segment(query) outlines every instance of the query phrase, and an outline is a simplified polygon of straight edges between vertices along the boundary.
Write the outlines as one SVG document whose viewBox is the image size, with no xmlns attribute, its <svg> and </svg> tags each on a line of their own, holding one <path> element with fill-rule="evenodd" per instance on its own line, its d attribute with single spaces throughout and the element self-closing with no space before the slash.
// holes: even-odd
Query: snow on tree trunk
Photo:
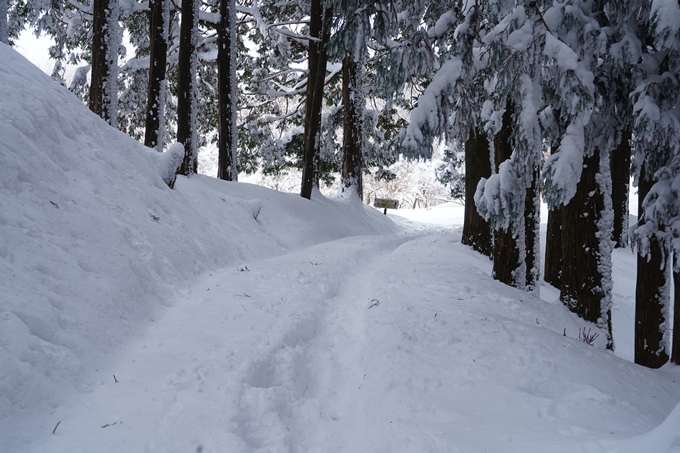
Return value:
<svg viewBox="0 0 680 453">
<path fill-rule="evenodd" d="M 623 248 L 627 246 L 628 242 L 629 213 L 628 210 L 628 199 L 630 180 L 631 152 L 631 147 L 630 143 L 632 132 L 632 128 L 628 127 L 623 130 L 621 141 L 614 151 L 612 151 L 611 158 L 612 192 L 612 201 L 614 212 L 614 218 L 612 239 L 615 243 L 617 248 Z"/>
<path fill-rule="evenodd" d="M 8 29 L 8 0 L 0 0 L 0 42 L 5 44 L 9 44 Z"/>
<path fill-rule="evenodd" d="M 217 177 L 224 180 L 234 181 L 238 180 L 237 161 L 237 130 L 236 119 L 237 105 L 236 82 L 236 8 L 234 0 L 220 0 L 220 22 L 218 26 L 218 127 L 219 136 L 218 167 Z"/>
<path fill-rule="evenodd" d="M 145 146 L 156 149 L 162 153 L 164 138 L 164 114 L 166 98 L 166 83 L 167 44 L 169 11 L 169 0 L 150 0 L 150 39 L 151 43 L 150 54 L 149 83 L 145 130 Z"/>
<path fill-rule="evenodd" d="M 611 226 L 611 202 L 607 191 L 609 162 L 607 155 L 596 150 L 591 156 L 584 157 L 581 177 L 576 187 L 576 193 L 562 211 L 562 269 L 560 299 L 569 309 L 585 320 L 595 323 L 608 332 L 607 348 L 613 348 L 611 333 L 611 248 L 610 240 Z"/>
<path fill-rule="evenodd" d="M 329 7 L 324 12 L 321 0 L 311 0 L 309 36 L 314 39 L 309 39 L 308 74 L 308 82 L 306 96 L 306 109 L 304 126 L 305 132 L 301 192 L 302 197 L 311 199 L 312 189 L 319 186 L 319 172 L 321 115 L 325 77 L 327 62 L 326 44 L 330 38 L 332 11 Z"/>
<path fill-rule="evenodd" d="M 185 157 L 177 173 L 188 175 L 196 172 L 197 162 L 196 101 L 196 82 L 197 60 L 199 1 L 195 0 L 182 0 L 181 16 L 180 43 L 178 62 L 178 96 L 177 119 L 177 141 L 183 144 L 185 149 Z"/>
<path fill-rule="evenodd" d="M 465 209 L 463 231 L 461 241 L 462 243 L 491 258 L 493 249 L 491 229 L 489 224 L 477 211 L 474 201 L 474 197 L 479 181 L 483 178 L 488 178 L 491 174 L 491 167 L 488 140 L 483 130 L 471 129 L 470 135 L 465 143 Z"/>
<path fill-rule="evenodd" d="M 635 345 L 634 360 L 636 364 L 652 368 L 658 368 L 664 365 L 668 360 L 669 308 L 670 275 L 668 253 L 668 244 L 662 243 L 655 235 L 651 235 L 648 239 L 647 255 L 638 254 L 637 259 L 636 299 L 635 314 Z M 643 167 L 639 177 L 638 194 L 639 199 L 638 206 L 639 221 L 644 221 L 643 202 L 654 183 L 651 177 L 647 177 L 645 167 Z"/>
<path fill-rule="evenodd" d="M 545 265 L 544 276 L 544 280 L 556 288 L 561 288 L 562 260 L 562 206 L 549 211 L 548 215 L 546 237 Z"/>
<path fill-rule="evenodd" d="M 363 114 L 365 103 L 363 81 L 363 69 L 360 63 L 356 62 L 351 54 L 347 54 L 343 61 L 343 73 L 342 92 L 344 113 L 343 118 L 343 157 L 340 193 L 355 193 L 361 200 L 363 197 L 362 172 L 363 122 Z"/>
<path fill-rule="evenodd" d="M 525 259 L 526 273 L 526 290 L 530 292 L 538 292 L 540 288 L 539 277 L 540 279 L 540 194 L 539 187 L 540 169 L 537 165 L 532 174 L 531 184 L 526 191 L 526 195 L 524 215 L 525 235 L 525 250 L 526 255 Z"/>
<path fill-rule="evenodd" d="M 674 270 L 673 274 L 674 294 L 674 319 L 673 326 L 672 349 L 671 362 L 680 365 L 680 272 Z M 677 252 L 674 252 L 674 269 L 678 268 L 678 264 Z"/>
<path fill-rule="evenodd" d="M 525 253 L 524 220 L 523 216 L 515 222 L 510 222 L 507 228 L 497 228 L 494 233 L 493 278 L 508 285 L 524 289 L 526 280 Z M 501 164 L 509 160 L 512 155 L 512 147 L 511 140 L 514 105 L 508 100 L 506 109 L 502 117 L 502 128 L 494 138 L 495 162 L 496 171 L 500 171 Z"/>
<path fill-rule="evenodd" d="M 108 122 L 112 127 L 117 127 L 118 75 L 118 51 L 119 45 L 118 0 L 95 0 L 93 6 L 92 45 L 92 67 L 90 93 L 89 108 Z"/>
</svg>

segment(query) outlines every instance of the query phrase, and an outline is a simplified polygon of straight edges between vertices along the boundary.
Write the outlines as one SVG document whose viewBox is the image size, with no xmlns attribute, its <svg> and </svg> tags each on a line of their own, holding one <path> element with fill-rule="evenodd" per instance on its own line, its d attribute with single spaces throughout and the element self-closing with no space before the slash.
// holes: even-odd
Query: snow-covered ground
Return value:
<svg viewBox="0 0 680 453">
<path fill-rule="evenodd" d="M 461 206 L 450 203 L 427 211 L 390 211 L 387 215 L 356 202 L 314 197 L 313 201 L 247 184 L 225 182 L 202 176 L 180 178 L 172 191 L 161 181 L 162 159 L 122 133 L 113 130 L 14 51 L 0 43 L 0 243 L 0 452 L 680 452 L 680 371 L 676 365 L 649 371 L 632 363 L 634 260 L 630 251 L 615 252 L 614 325 L 617 355 L 602 349 L 602 334 L 593 347 L 578 340 L 579 329 L 595 329 L 569 312 L 558 302 L 555 289 L 543 287 L 539 298 L 492 281 L 489 261 L 460 244 Z"/>
</svg>

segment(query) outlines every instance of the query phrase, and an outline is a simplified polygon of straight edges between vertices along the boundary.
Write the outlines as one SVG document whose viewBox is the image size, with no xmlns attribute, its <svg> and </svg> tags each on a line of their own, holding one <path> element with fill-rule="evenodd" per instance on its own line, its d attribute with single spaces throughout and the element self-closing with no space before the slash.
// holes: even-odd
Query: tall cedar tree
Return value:
<svg viewBox="0 0 680 453">
<path fill-rule="evenodd" d="M 556 288 L 561 288 L 562 262 L 562 226 L 563 206 L 559 206 L 549 211 L 548 215 L 546 235 L 545 263 L 544 274 L 544 280 Z"/>
<path fill-rule="evenodd" d="M 465 144 L 465 207 L 463 231 L 461 242 L 482 254 L 491 257 L 493 248 L 491 229 L 488 222 L 478 213 L 473 200 L 479 181 L 483 178 L 488 178 L 491 174 L 490 150 L 488 140 L 483 130 L 472 128 Z"/>
<path fill-rule="evenodd" d="M 164 128 L 163 120 L 166 91 L 167 38 L 167 27 L 169 0 L 150 0 L 150 57 L 148 97 L 146 113 L 145 146 L 156 149 L 162 152 Z"/>
<path fill-rule="evenodd" d="M 326 45 L 330 39 L 332 12 L 331 8 L 323 9 L 322 0 L 311 0 L 309 33 L 308 78 L 306 97 L 306 108 L 304 125 L 305 135 L 304 140 L 301 197 L 311 199 L 312 189 L 319 186 L 319 142 L 321 131 L 321 114 L 323 102 L 323 94 L 327 63 Z"/>
<path fill-rule="evenodd" d="M 526 192 L 524 215 L 525 243 L 525 256 L 526 276 L 525 286 L 526 290 L 530 292 L 539 290 L 540 266 L 540 235 L 538 234 L 540 230 L 540 192 L 539 188 L 540 174 L 541 168 L 538 165 L 533 169 L 531 182 Z"/>
<path fill-rule="evenodd" d="M 180 47 L 178 61 L 178 96 L 177 119 L 177 141 L 183 144 L 185 149 L 185 157 L 177 173 L 187 175 L 197 171 L 196 147 L 196 92 L 197 50 L 198 0 L 183 0 L 181 10 Z"/>
<path fill-rule="evenodd" d="M 671 361 L 676 364 L 680 365 L 680 272 L 675 271 L 673 272 L 674 294 L 674 323 L 672 343 L 672 350 Z M 677 261 L 677 253 L 674 251 L 674 267 L 677 268 L 679 263 Z"/>
<path fill-rule="evenodd" d="M 575 195 L 562 210 L 562 267 L 560 299 L 567 307 L 581 318 L 608 328 L 609 332 L 608 347 L 612 349 L 611 334 L 611 311 L 606 312 L 606 320 L 602 319 L 602 301 L 604 297 L 603 276 L 600 270 L 600 243 L 598 237 L 598 223 L 602 216 L 604 205 L 604 196 L 598 185 L 597 179 L 600 168 L 600 152 L 596 149 L 592 155 L 584 157 L 581 178 L 577 185 Z"/>
<path fill-rule="evenodd" d="M 220 22 L 218 26 L 218 129 L 219 136 L 218 167 L 217 177 L 224 180 L 237 181 L 238 175 L 236 157 L 237 137 L 236 114 L 237 103 L 236 84 L 236 8 L 234 0 L 220 0 Z"/>
<path fill-rule="evenodd" d="M 614 218 L 612 239 L 615 243 L 615 248 L 623 248 L 627 246 L 628 242 L 628 220 L 629 216 L 628 207 L 628 195 L 630 187 L 631 148 L 632 128 L 627 127 L 623 129 L 621 141 L 617 147 L 612 151 L 611 156 L 610 164 L 612 180 L 612 203 L 614 211 Z"/>
<path fill-rule="evenodd" d="M 344 111 L 343 122 L 343 157 L 341 181 L 341 190 L 355 193 L 361 200 L 363 197 L 362 172 L 362 152 L 363 130 L 362 130 L 364 102 L 361 72 L 359 65 L 349 53 L 343 60 L 342 98 Z"/>
<path fill-rule="evenodd" d="M 525 282 L 517 282 L 517 272 L 521 266 L 520 257 L 520 253 L 518 245 L 518 236 L 511 223 L 506 229 L 502 228 L 496 229 L 494 233 L 495 237 L 493 259 L 493 278 L 508 285 L 523 288 Z M 495 162 L 497 172 L 501 163 L 511 158 L 512 152 L 511 136 L 512 132 L 512 125 L 514 110 L 514 105 L 508 100 L 502 119 L 502 128 L 494 138 Z"/>
<path fill-rule="evenodd" d="M 91 68 L 92 66 L 89 105 L 90 110 L 100 116 L 112 126 L 117 128 L 117 79 L 118 67 L 117 63 L 118 47 L 118 38 L 117 34 L 118 22 L 118 0 L 94 0 L 93 9 L 91 59 Z"/>
<path fill-rule="evenodd" d="M 638 255 L 637 262 L 636 296 L 635 317 L 635 338 L 634 359 L 635 363 L 652 368 L 658 368 L 664 365 L 669 359 L 662 326 L 668 323 L 666 306 L 668 302 L 668 280 L 669 276 L 668 263 L 663 260 L 667 254 L 664 245 L 653 235 L 648 238 L 649 242 L 649 252 L 647 256 Z M 638 210 L 640 223 L 644 222 L 643 201 L 654 184 L 653 178 L 647 175 L 645 165 L 640 173 L 638 185 Z"/>
</svg>

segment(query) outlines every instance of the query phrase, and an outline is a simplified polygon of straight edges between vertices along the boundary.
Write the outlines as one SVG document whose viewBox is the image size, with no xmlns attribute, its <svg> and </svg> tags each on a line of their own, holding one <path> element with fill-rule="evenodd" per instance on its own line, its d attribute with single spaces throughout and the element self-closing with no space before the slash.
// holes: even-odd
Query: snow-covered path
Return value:
<svg viewBox="0 0 680 453">
<path fill-rule="evenodd" d="M 416 233 L 379 236 L 358 236 L 332 241 L 272 259 L 241 264 L 209 275 L 168 305 L 107 369 L 99 369 L 100 383 L 52 415 L 61 421 L 56 434 L 34 445 L 34 452 L 71 452 L 74 445 L 85 445 L 84 451 L 121 452 L 475 452 L 496 451 L 539 452 L 608 451 L 620 440 L 644 433 L 659 424 L 677 402 L 679 392 L 670 375 L 666 378 L 575 340 L 582 323 L 557 304 L 550 304 L 489 279 L 488 262 L 458 243 L 459 233 L 423 231 Z M 650 387 L 634 387 L 648 379 Z"/>
<path fill-rule="evenodd" d="M 280 451 L 287 446 L 293 451 L 313 451 L 325 445 L 338 444 L 341 452 L 345 436 L 336 436 L 331 429 L 319 430 L 341 418 L 349 403 L 351 390 L 360 387 L 363 375 L 360 360 L 361 350 L 365 347 L 364 322 L 371 299 L 374 276 L 393 250 L 410 238 L 404 234 L 380 237 L 354 237 L 327 243 L 276 258 L 229 268 L 207 277 L 164 309 L 159 319 L 151 319 L 148 330 L 106 370 L 97 370 L 101 375 L 100 385 L 59 416 L 62 421 L 49 446 L 49 451 L 67 451 L 80 439 L 96 436 L 102 451 L 138 451 L 142 444 L 145 451 L 191 451 L 206 442 L 207 451 Z M 35 451 L 46 451 L 47 445 L 36 445 Z"/>
</svg>

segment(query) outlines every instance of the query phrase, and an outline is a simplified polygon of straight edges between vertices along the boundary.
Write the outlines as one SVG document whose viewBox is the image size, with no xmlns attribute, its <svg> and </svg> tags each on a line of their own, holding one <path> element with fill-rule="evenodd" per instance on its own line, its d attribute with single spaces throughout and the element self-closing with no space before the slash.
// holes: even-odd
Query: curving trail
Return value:
<svg viewBox="0 0 680 453">
<path fill-rule="evenodd" d="M 491 280 L 488 261 L 458 243 L 459 233 L 450 230 L 424 231 L 392 235 L 350 237 L 267 260 L 245 263 L 208 275 L 168 305 L 141 336 L 130 340 L 129 348 L 99 373 L 102 379 L 88 393 L 68 407 L 59 408 L 60 433 L 32 451 L 69 451 L 83 439 L 101 446 L 97 451 L 290 453 L 297 452 L 539 452 L 610 451 L 621 440 L 649 431 L 663 420 L 680 398 L 680 393 L 670 377 L 639 368 L 600 349 L 588 346 L 573 338 L 583 323 L 561 307 Z M 646 380 L 652 383 L 644 388 L 634 385 Z"/>
</svg>

